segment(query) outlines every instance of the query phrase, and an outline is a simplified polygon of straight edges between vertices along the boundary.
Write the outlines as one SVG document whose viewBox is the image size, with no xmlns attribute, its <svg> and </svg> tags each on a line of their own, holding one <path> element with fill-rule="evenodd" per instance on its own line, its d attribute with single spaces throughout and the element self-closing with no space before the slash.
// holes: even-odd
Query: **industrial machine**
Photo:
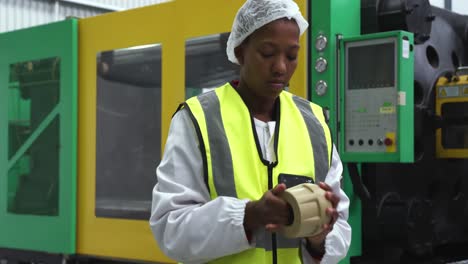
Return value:
<svg viewBox="0 0 468 264">
<path fill-rule="evenodd" d="M 382 29 L 399 29 L 413 31 L 415 40 L 414 51 L 414 162 L 405 164 L 379 163 L 363 163 L 361 168 L 363 185 L 367 186 L 370 194 L 363 202 L 362 257 L 356 259 L 356 263 L 374 262 L 389 263 L 422 263 L 451 262 L 468 259 L 466 251 L 468 247 L 468 179 L 468 158 L 464 139 L 468 133 L 467 120 L 466 97 L 459 96 L 457 101 L 444 101 L 444 89 L 458 88 L 463 92 L 463 78 L 457 68 L 468 64 L 466 40 L 467 18 L 429 5 L 428 1 L 407 1 L 403 4 L 399 1 L 380 1 L 378 9 L 374 14 L 378 17 L 378 27 Z M 450 79 L 448 83 L 443 82 L 444 78 Z M 362 24 L 367 24 L 363 16 Z M 456 98 L 456 93 L 451 95 Z"/>
<path fill-rule="evenodd" d="M 62 263 L 137 262 L 172 263 L 157 247 L 148 225 L 152 188 L 155 183 L 154 170 L 161 157 L 171 117 L 178 104 L 192 96 L 236 78 L 239 69 L 227 61 L 224 51 L 232 20 L 243 0 L 228 1 L 221 6 L 217 0 L 178 0 L 158 5 L 79 20 L 70 20 L 18 31 L 0 34 L 0 181 L 0 263 Z M 344 165 L 343 187 L 351 200 L 349 221 L 353 229 L 352 243 L 348 256 L 342 263 L 366 264 L 375 263 L 448 263 L 468 259 L 468 75 L 468 17 L 431 6 L 427 0 L 296 0 L 312 26 L 301 42 L 298 66 L 288 88 L 291 92 L 307 98 L 323 107 Z M 48 44 L 31 47 L 30 38 Z"/>
<path fill-rule="evenodd" d="M 311 46 L 312 62 L 316 63 L 312 70 L 312 100 L 320 104 L 328 110 L 330 123 L 335 133 L 341 156 L 346 168 L 345 189 L 352 185 L 350 221 L 353 225 L 353 243 L 359 243 L 359 254 L 353 255 L 357 245 L 351 249 L 350 263 L 447 263 L 468 259 L 468 201 L 466 197 L 468 190 L 468 160 L 466 138 L 468 134 L 467 119 L 466 75 L 460 67 L 468 64 L 466 36 L 468 19 L 464 16 L 431 6 L 427 0 L 363 0 L 359 1 L 326 1 L 322 4 L 312 0 L 312 19 L 315 26 L 311 38 L 315 45 Z M 355 202 L 356 195 L 361 202 Z"/>
</svg>

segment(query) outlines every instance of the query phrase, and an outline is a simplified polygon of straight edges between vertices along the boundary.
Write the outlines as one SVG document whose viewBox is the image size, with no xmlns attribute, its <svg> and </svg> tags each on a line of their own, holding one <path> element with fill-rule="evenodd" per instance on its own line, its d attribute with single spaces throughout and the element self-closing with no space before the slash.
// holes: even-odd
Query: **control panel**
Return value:
<svg viewBox="0 0 468 264">
<path fill-rule="evenodd" d="M 342 112 L 340 120 L 340 148 L 344 161 L 369 162 L 412 162 L 414 150 L 413 145 L 414 136 L 413 97 L 413 67 L 412 41 L 410 33 L 398 31 L 374 34 L 348 39 L 343 39 L 342 48 L 342 84 L 340 96 L 340 107 Z"/>
<path fill-rule="evenodd" d="M 387 39 L 370 40 L 365 42 L 354 42 L 346 45 L 347 53 L 346 63 L 348 65 L 346 74 L 345 91 L 345 150 L 355 152 L 396 152 L 396 146 L 397 116 L 396 109 L 397 101 L 396 78 L 396 66 L 395 61 L 396 39 L 389 38 Z M 378 63 L 382 66 L 376 67 Z"/>
</svg>

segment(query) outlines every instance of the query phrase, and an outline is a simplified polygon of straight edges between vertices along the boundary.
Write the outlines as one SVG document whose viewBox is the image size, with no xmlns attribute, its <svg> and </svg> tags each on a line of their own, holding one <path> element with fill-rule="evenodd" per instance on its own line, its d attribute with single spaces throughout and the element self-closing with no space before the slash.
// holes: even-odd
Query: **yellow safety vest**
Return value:
<svg viewBox="0 0 468 264">
<path fill-rule="evenodd" d="M 278 184 L 278 177 L 280 173 L 300 175 L 309 177 L 315 182 L 324 181 L 331 164 L 332 144 L 331 134 L 320 107 L 306 100 L 285 91 L 281 92 L 278 102 L 274 140 L 277 161 L 273 163 L 266 161 L 263 157 L 256 133 L 253 119 L 247 107 L 235 89 L 228 83 L 210 92 L 188 99 L 184 106 L 189 112 L 199 138 L 204 166 L 204 175 L 212 200 L 218 196 L 227 196 L 242 199 L 258 200 L 268 190 Z M 301 263 L 300 248 L 301 239 L 288 239 L 278 234 L 272 234 L 264 230 L 260 230 L 254 234 L 256 247 L 236 254 L 223 257 L 209 263 L 237 263 L 241 264 L 250 263 L 273 263 L 273 258 L 276 254 L 277 263 Z"/>
</svg>

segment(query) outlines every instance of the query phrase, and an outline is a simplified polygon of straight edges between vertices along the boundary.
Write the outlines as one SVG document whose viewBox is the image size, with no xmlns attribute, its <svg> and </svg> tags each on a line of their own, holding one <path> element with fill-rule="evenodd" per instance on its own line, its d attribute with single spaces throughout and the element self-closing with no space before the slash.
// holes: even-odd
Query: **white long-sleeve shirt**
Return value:
<svg viewBox="0 0 468 264">
<path fill-rule="evenodd" d="M 153 233 L 160 247 L 166 255 L 175 260 L 185 263 L 204 263 L 217 258 L 241 252 L 256 246 L 254 241 L 249 242 L 246 237 L 243 222 L 247 200 L 222 196 L 211 199 L 203 177 L 203 164 L 196 132 L 187 110 L 183 109 L 173 116 L 166 144 L 163 158 L 156 171 L 158 182 L 154 188 L 150 224 Z M 349 199 L 340 187 L 340 183 L 342 172 L 342 165 L 335 147 L 333 147 L 332 164 L 325 181 L 341 199 L 337 207 L 339 216 L 332 231 L 327 235 L 325 242 L 326 253 L 320 263 L 336 263 L 347 255 L 351 238 L 351 228 L 347 222 L 349 203 Z M 255 119 L 256 130 L 264 159 L 271 161 L 276 161 L 272 138 L 275 128 L 275 122 L 266 123 Z M 313 259 L 303 250 L 303 263 L 314 263 Z"/>
</svg>

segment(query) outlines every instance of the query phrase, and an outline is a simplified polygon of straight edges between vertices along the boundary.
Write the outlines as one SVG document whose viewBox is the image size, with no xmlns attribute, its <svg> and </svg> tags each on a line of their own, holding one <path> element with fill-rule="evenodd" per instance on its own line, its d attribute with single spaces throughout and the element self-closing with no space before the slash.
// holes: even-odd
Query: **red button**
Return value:
<svg viewBox="0 0 468 264">
<path fill-rule="evenodd" d="M 389 138 L 385 138 L 384 143 L 386 146 L 391 146 L 393 144 L 393 140 Z"/>
</svg>

